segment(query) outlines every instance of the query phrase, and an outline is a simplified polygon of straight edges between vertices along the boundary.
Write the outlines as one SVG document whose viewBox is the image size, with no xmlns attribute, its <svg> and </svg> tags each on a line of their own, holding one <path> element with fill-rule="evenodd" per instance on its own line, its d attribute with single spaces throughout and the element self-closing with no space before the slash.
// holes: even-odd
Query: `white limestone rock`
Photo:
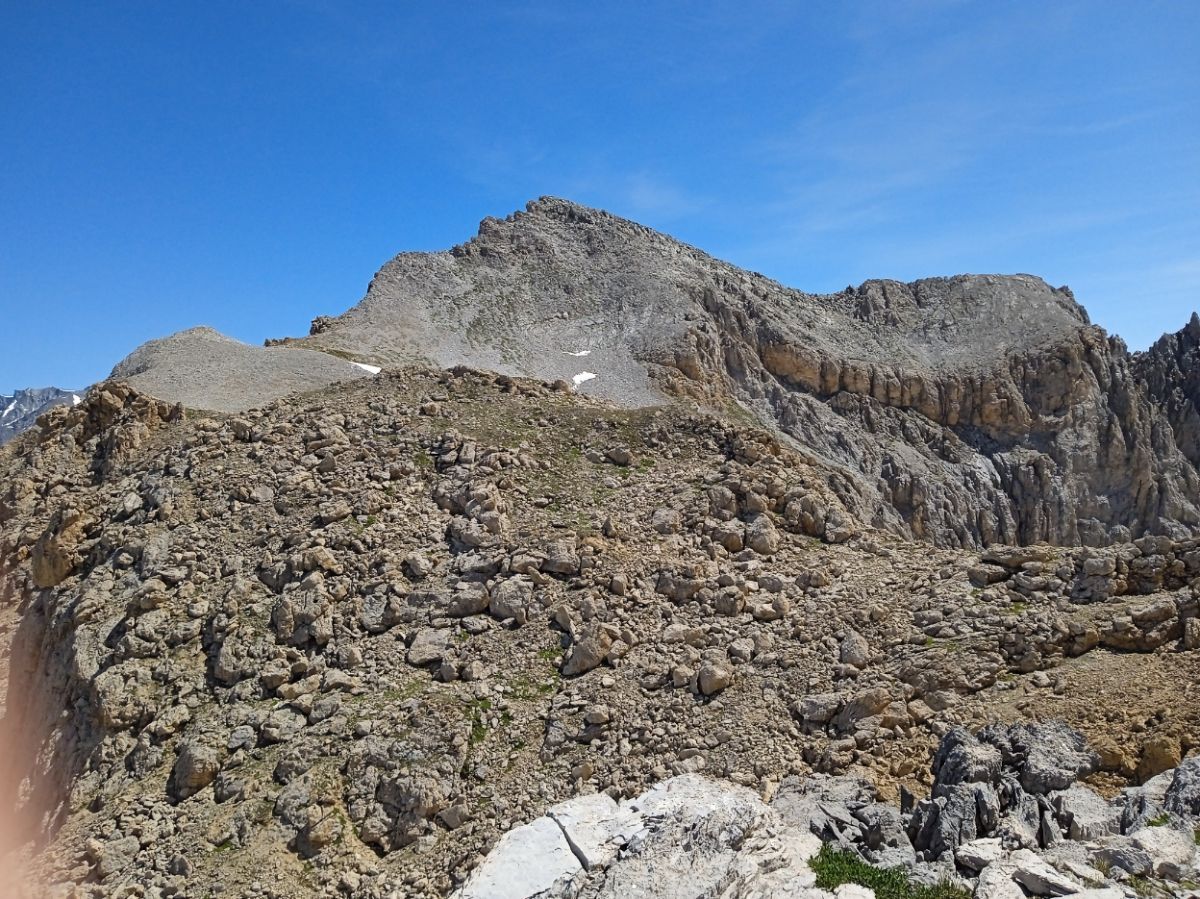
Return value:
<svg viewBox="0 0 1200 899">
<path fill-rule="evenodd" d="M 567 841 L 560 827 L 550 817 L 541 817 L 525 825 L 515 828 L 504 834 L 482 863 L 474 870 L 462 888 L 455 893 L 456 899 L 530 899 L 534 897 L 554 895 L 553 891 L 567 883 L 582 867 Z"/>
</svg>

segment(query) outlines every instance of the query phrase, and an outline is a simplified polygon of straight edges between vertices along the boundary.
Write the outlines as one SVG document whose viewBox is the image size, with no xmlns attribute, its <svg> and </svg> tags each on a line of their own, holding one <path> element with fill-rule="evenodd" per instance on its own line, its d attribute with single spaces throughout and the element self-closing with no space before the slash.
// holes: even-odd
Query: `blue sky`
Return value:
<svg viewBox="0 0 1200 899">
<path fill-rule="evenodd" d="M 203 322 L 246 341 L 305 332 L 315 314 L 337 314 L 357 302 L 375 270 L 398 250 L 446 248 L 471 236 L 483 215 L 505 215 L 539 194 L 561 195 L 643 221 L 731 261 L 810 291 L 835 290 L 871 277 L 913 278 L 961 272 L 1032 272 L 1073 288 L 1094 319 L 1138 348 L 1183 324 L 1200 297 L 1200 2 L 748 2 L 470 2 L 424 4 L 359 2 L 28 3 L 0 0 L 0 390 L 31 385 L 80 386 L 104 376 L 119 358 L 147 339 Z"/>
</svg>

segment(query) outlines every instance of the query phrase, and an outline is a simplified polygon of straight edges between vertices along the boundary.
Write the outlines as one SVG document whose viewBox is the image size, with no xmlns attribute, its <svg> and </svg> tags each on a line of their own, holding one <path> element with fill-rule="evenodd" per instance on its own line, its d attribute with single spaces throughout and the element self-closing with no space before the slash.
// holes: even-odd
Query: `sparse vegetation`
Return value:
<svg viewBox="0 0 1200 899">
<path fill-rule="evenodd" d="M 879 868 L 868 864 L 851 851 L 834 849 L 827 843 L 809 863 L 817 876 L 817 887 L 831 891 L 844 884 L 855 884 L 872 889 L 878 899 L 969 899 L 971 892 L 946 882 L 933 886 L 915 884 L 903 870 L 898 868 Z"/>
<path fill-rule="evenodd" d="M 490 699 L 485 698 L 470 700 L 467 704 L 470 710 L 471 724 L 469 741 L 472 746 L 479 745 L 486 737 L 488 729 L 485 717 L 492 707 Z"/>
</svg>

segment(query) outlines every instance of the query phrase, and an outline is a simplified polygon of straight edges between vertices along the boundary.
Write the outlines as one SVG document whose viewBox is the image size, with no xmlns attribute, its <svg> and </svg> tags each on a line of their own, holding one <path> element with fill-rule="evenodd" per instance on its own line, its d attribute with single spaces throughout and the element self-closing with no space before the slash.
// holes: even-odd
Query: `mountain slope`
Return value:
<svg viewBox="0 0 1200 899">
<path fill-rule="evenodd" d="M 962 276 L 913 282 L 873 281 L 827 297 L 805 294 L 725 263 L 633 222 L 553 198 L 544 198 L 504 220 L 484 219 L 477 237 L 444 253 L 403 253 L 379 270 L 362 302 L 338 318 L 317 320 L 313 334 L 295 345 L 361 354 L 383 364 L 423 361 L 442 366 L 459 364 L 548 379 L 579 380 L 579 390 L 630 406 L 682 396 L 715 406 L 746 406 L 841 474 L 835 480 L 844 503 L 871 524 L 948 545 L 975 546 L 992 542 L 1102 545 L 1147 533 L 1186 533 L 1200 524 L 1197 470 L 1179 450 L 1157 400 L 1137 378 L 1125 347 L 1094 326 L 1066 288 L 1056 289 L 1031 276 Z"/>
<path fill-rule="evenodd" d="M 997 721 L 1061 717 L 1103 749 L 1107 790 L 1163 772 L 1200 743 L 1200 705 L 1185 700 L 1200 678 L 1200 541 L 1151 538 L 1109 549 L 946 550 L 872 531 L 851 518 L 822 483 L 823 471 L 761 429 L 679 407 L 627 410 L 542 383 L 475 372 L 408 369 L 333 387 L 231 418 L 190 414 L 119 384 L 97 385 L 78 408 L 53 410 L 31 434 L 0 452 L 0 735 L 0 826 L 17 830 L 47 895 L 315 897 L 432 899 L 452 891 L 506 831 L 581 793 L 630 798 L 673 775 L 699 772 L 768 793 L 790 775 L 855 773 L 894 798 L 900 785 L 923 797 L 934 789 L 926 762 L 942 734 Z"/>
</svg>

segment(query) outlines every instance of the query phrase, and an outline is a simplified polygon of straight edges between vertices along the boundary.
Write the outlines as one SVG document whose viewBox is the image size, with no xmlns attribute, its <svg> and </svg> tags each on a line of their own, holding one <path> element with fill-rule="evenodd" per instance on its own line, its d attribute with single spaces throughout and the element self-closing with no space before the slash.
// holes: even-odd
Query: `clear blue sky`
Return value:
<svg viewBox="0 0 1200 899">
<path fill-rule="evenodd" d="M 503 216 L 540 194 L 561 195 L 640 220 L 714 253 L 803 289 L 823 292 L 878 276 L 906 279 L 959 272 L 1031 272 L 1071 286 L 1095 319 L 1139 349 L 1200 306 L 1200 2 L 1174 2 L 944 2 L 503 2 L 175 2 L 35 3 L 0 0 L 0 387 L 87 384 L 143 340 L 203 322 L 246 341 L 305 332 L 312 316 L 339 313 L 359 300 L 374 270 L 399 250 L 445 248 L 471 236 L 483 215 Z"/>
</svg>

